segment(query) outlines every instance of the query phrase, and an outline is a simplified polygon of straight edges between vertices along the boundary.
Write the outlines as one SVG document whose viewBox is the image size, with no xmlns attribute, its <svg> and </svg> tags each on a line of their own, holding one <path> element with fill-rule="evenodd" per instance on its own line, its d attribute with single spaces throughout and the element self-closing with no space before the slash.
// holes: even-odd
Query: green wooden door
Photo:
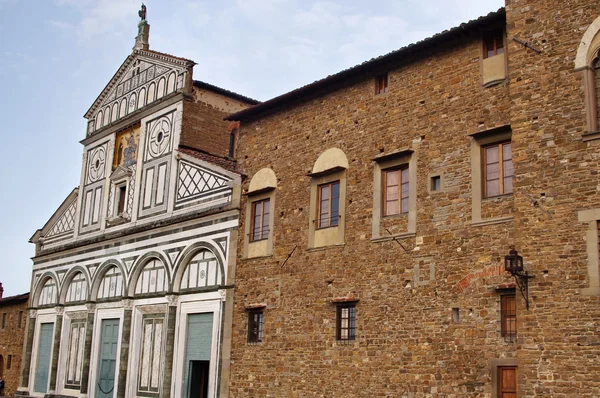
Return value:
<svg viewBox="0 0 600 398">
<path fill-rule="evenodd" d="M 213 321 L 213 313 L 201 313 L 199 314 L 189 314 L 187 325 L 187 336 L 184 369 L 184 392 L 183 396 L 187 398 L 197 398 L 195 397 L 190 397 L 190 391 L 195 389 L 193 385 L 202 381 L 194 380 L 190 377 L 190 372 L 193 362 L 198 361 L 210 361 L 211 356 Z"/>
<path fill-rule="evenodd" d="M 96 391 L 96 397 L 101 398 L 112 398 L 114 395 L 117 351 L 118 345 L 119 323 L 119 319 L 103 319 L 101 327 L 101 340 L 98 367 L 98 371 Z"/>
<path fill-rule="evenodd" d="M 42 323 L 40 326 L 39 342 L 37 352 L 38 355 L 35 375 L 34 392 L 46 393 L 48 386 L 50 367 L 52 348 L 52 342 L 54 323 Z"/>
</svg>

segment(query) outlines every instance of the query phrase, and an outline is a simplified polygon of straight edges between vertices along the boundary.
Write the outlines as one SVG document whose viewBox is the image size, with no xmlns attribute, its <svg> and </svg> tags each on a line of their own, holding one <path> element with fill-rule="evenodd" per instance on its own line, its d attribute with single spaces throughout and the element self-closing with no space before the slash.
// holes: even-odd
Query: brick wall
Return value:
<svg viewBox="0 0 600 398">
<path fill-rule="evenodd" d="M 586 224 L 577 222 L 577 211 L 598 207 L 599 141 L 582 142 L 585 119 L 581 77 L 572 69 L 575 52 L 585 28 L 600 14 L 593 1 L 513 1 L 507 6 L 508 81 L 486 89 L 481 86 L 480 67 L 481 44 L 478 37 L 466 38 L 390 71 L 388 94 L 376 96 L 370 79 L 253 121 L 242 121 L 238 150 L 240 169 L 248 175 L 244 190 L 255 173 L 263 167 L 273 168 L 279 183 L 275 194 L 273 255 L 266 258 L 240 260 L 237 264 L 231 376 L 232 397 L 303 396 L 348 397 L 377 396 L 402 397 L 448 396 L 493 397 L 493 361 L 510 358 L 518 360 L 519 396 L 600 397 L 600 384 L 597 380 L 599 299 L 580 295 L 587 284 Z M 371 242 L 374 156 L 402 148 L 413 148 L 417 157 L 417 236 L 402 240 L 407 252 L 395 241 Z M 345 244 L 320 250 L 307 250 L 309 218 L 310 171 L 317 157 L 331 146 L 341 148 L 348 157 Z M 483 226 L 471 225 L 472 192 L 470 134 L 508 124 L 512 126 L 515 193 L 506 197 L 482 200 L 482 219 L 512 215 L 513 221 Z M 524 257 L 527 268 L 536 276 L 530 286 L 531 310 L 517 292 L 518 342 L 508 344 L 500 335 L 500 294 L 496 289 L 512 282 L 502 271 L 503 259 L 512 244 Z M 346 344 L 335 341 L 335 307 L 330 301 L 340 297 L 354 297 L 357 301 L 357 340 Z M 265 302 L 263 343 L 247 345 L 247 305 Z M 444 192 L 429 194 L 427 187 L 429 175 L 443 173 Z M 514 35 L 544 50 L 540 56 L 511 40 Z M 452 308 L 460 308 L 460 323 L 452 322 Z M 243 197 L 240 229 L 245 232 L 245 201 Z M 240 233 L 238 257 L 243 255 L 243 237 Z M 427 282 L 432 263 L 435 271 L 434 280 Z M 384 222 L 401 226 L 404 218 Z M 545 193 L 545 198 L 534 205 L 531 200 Z M 295 244 L 298 248 L 281 268 Z"/>
<path fill-rule="evenodd" d="M 248 106 L 242 102 L 205 90 L 194 87 L 193 99 L 183 102 L 183 110 L 182 131 L 180 145 L 208 152 L 215 155 L 226 156 L 229 154 L 230 133 L 226 130 L 230 123 L 223 120 L 227 115 L 233 112 L 241 110 Z"/>
<path fill-rule="evenodd" d="M 0 300 L 0 323 L 4 314 L 6 314 L 4 328 L 0 328 L 0 356 L 2 356 L 4 364 L 3 377 L 5 384 L 4 394 L 7 396 L 13 396 L 19 386 L 19 382 L 22 352 L 26 329 L 26 323 L 28 315 L 27 306 L 28 295 L 17 299 L 11 296 Z M 8 369 L 8 359 L 10 355 L 12 357 L 10 367 Z M 19 315 L 22 311 L 21 321 L 21 325 L 18 325 Z"/>
</svg>

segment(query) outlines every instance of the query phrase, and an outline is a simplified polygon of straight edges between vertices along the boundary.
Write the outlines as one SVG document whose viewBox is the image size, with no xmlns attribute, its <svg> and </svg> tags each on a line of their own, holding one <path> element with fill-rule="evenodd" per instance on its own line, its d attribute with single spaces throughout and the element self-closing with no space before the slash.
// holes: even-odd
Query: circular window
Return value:
<svg viewBox="0 0 600 398">
<path fill-rule="evenodd" d="M 163 133 L 162 131 L 158 133 L 157 140 L 158 143 L 162 142 L 163 138 L 164 138 Z"/>
</svg>

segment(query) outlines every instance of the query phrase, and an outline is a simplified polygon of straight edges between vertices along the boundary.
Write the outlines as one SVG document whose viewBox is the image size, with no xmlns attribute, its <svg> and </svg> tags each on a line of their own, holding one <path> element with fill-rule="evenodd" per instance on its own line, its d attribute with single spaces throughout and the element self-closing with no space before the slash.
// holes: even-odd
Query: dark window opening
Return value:
<svg viewBox="0 0 600 398">
<path fill-rule="evenodd" d="M 8 355 L 7 359 L 6 368 L 7 369 L 11 369 L 12 363 L 12 355 Z"/>
<path fill-rule="evenodd" d="M 248 312 L 248 343 L 257 343 L 262 342 L 263 336 L 263 310 L 253 310 Z"/>
<path fill-rule="evenodd" d="M 355 303 L 345 303 L 337 306 L 336 327 L 336 339 L 341 341 L 356 340 L 356 308 Z"/>
<path fill-rule="evenodd" d="M 507 342 L 515 342 L 517 334 L 516 309 L 516 298 L 515 294 L 501 295 L 501 334 Z"/>
<path fill-rule="evenodd" d="M 431 191 L 439 191 L 441 188 L 441 177 L 439 176 L 433 176 L 431 179 Z"/>
<path fill-rule="evenodd" d="M 189 390 L 189 398 L 208 398 L 209 370 L 210 361 L 190 361 L 190 365 L 189 374 L 190 374 L 188 392 Z"/>
<path fill-rule="evenodd" d="M 122 185 L 118 187 L 118 200 L 117 215 L 121 215 L 123 214 L 125 210 L 126 196 L 126 185 Z"/>
<path fill-rule="evenodd" d="M 339 210 L 340 188 L 340 181 L 329 182 L 318 186 L 317 228 L 325 228 L 337 226 L 339 222 Z"/>
<path fill-rule="evenodd" d="M 6 319 L 7 313 L 3 313 L 2 315 L 1 328 L 4 329 L 5 329 L 6 323 Z"/>
<path fill-rule="evenodd" d="M 379 75 L 375 78 L 375 94 L 377 95 L 388 92 L 388 75 L 389 74 L 386 73 Z"/>
<path fill-rule="evenodd" d="M 229 157 L 231 157 L 233 158 L 235 154 L 235 133 L 233 132 L 230 133 L 229 146 Z"/>
<path fill-rule="evenodd" d="M 503 38 L 503 31 L 498 31 L 500 32 L 495 32 L 484 37 L 483 41 L 484 45 L 484 58 L 488 58 L 496 55 L 504 53 Z"/>
</svg>

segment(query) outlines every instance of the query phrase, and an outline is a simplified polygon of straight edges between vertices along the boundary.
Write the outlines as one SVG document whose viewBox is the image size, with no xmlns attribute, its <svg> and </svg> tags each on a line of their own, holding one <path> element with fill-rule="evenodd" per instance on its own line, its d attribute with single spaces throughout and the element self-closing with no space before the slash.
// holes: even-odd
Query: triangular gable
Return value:
<svg viewBox="0 0 600 398">
<path fill-rule="evenodd" d="M 109 125 L 158 99 L 175 92 L 185 90 L 189 80 L 187 76 L 192 74 L 192 69 L 195 64 L 193 61 L 149 50 L 135 50 L 123 63 L 84 116 L 88 121 L 88 136 L 100 129 Z"/>
<path fill-rule="evenodd" d="M 76 207 L 77 206 L 78 188 L 75 188 L 63 202 L 44 226 L 41 230 L 33 236 L 31 240 L 34 244 L 37 239 L 41 238 L 43 239 L 56 238 L 67 235 L 72 234 L 74 230 Z"/>
</svg>

